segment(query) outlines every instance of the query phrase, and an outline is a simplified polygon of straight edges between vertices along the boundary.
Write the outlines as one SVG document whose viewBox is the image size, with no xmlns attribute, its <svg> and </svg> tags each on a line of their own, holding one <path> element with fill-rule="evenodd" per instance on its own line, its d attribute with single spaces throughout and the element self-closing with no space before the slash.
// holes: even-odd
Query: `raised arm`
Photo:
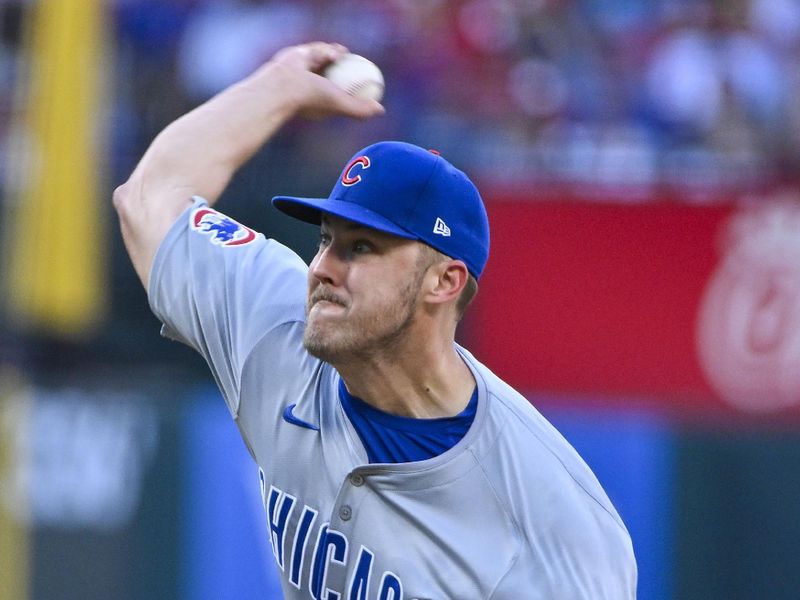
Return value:
<svg viewBox="0 0 800 600">
<path fill-rule="evenodd" d="M 173 122 L 156 137 L 127 181 L 114 191 L 114 205 L 119 215 L 123 238 L 136 271 L 146 288 L 156 250 L 172 224 L 190 202 L 193 195 L 200 195 L 212 204 L 218 199 L 233 175 L 286 121 L 296 115 L 315 118 L 336 115 L 365 118 L 381 114 L 384 110 L 379 103 L 350 96 L 317 73 L 347 51 L 342 45 L 316 42 L 283 49 L 250 76 L 228 88 L 207 102 Z"/>
</svg>

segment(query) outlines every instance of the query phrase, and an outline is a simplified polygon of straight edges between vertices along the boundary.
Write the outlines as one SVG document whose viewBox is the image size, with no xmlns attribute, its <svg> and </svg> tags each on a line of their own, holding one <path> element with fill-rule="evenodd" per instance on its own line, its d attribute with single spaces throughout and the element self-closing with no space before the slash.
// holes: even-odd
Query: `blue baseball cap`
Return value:
<svg viewBox="0 0 800 600">
<path fill-rule="evenodd" d="M 465 173 L 453 166 L 436 152 L 403 142 L 387 141 L 371 145 L 357 152 L 347 164 L 328 198 L 305 198 L 278 196 L 272 199 L 273 206 L 290 216 L 312 224 L 320 224 L 322 213 L 331 214 L 386 233 L 423 242 L 452 258 L 462 260 L 471 274 L 478 278 L 482 272 L 488 258 L 490 242 L 488 218 L 483 201 L 476 187 Z"/>
</svg>

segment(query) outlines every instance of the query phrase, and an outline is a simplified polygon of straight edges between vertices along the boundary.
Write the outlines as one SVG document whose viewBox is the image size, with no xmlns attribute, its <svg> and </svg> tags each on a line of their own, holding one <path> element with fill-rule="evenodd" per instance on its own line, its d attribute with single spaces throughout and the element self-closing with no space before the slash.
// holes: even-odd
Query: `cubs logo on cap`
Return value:
<svg viewBox="0 0 800 600">
<path fill-rule="evenodd" d="M 279 196 L 272 199 L 273 205 L 286 214 L 309 223 L 319 224 L 323 212 L 390 234 L 423 242 L 452 258 L 462 260 L 476 278 L 480 276 L 488 258 L 490 242 L 488 218 L 481 196 L 471 180 L 439 154 L 405 142 L 388 141 L 376 143 L 357 152 L 348 162 L 327 198 L 303 198 Z"/>
<path fill-rule="evenodd" d="M 366 156 L 359 156 L 350 161 L 350 162 L 345 168 L 342 174 L 341 181 L 342 185 L 346 186 L 350 186 L 360 182 L 362 179 L 359 171 L 370 167 L 370 159 Z"/>
</svg>

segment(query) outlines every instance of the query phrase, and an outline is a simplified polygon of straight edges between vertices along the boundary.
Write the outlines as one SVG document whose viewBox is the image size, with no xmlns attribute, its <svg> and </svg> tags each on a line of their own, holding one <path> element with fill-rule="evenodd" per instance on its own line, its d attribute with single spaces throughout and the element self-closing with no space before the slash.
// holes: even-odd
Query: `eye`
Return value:
<svg viewBox="0 0 800 600">
<path fill-rule="evenodd" d="M 358 240 L 353 243 L 353 252 L 357 254 L 362 254 L 371 252 L 373 249 L 372 245 L 368 242 L 363 240 Z"/>
<path fill-rule="evenodd" d="M 331 239 L 330 235 L 324 232 L 320 232 L 319 239 L 319 247 L 321 248 L 326 247 L 330 244 L 331 240 Z"/>
</svg>

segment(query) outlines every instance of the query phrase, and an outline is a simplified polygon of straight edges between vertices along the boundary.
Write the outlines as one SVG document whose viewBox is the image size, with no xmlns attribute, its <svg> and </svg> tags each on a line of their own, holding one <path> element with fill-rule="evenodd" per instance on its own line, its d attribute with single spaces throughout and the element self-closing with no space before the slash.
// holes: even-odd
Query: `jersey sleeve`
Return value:
<svg viewBox="0 0 800 600">
<path fill-rule="evenodd" d="M 171 228 L 157 251 L 151 271 L 148 289 L 150 308 L 163 324 L 162 335 L 189 345 L 205 358 L 233 416 L 238 414 L 242 368 L 254 346 L 269 332 L 286 323 L 304 321 L 307 266 L 295 253 L 274 240 L 270 240 L 209 207 L 203 199 L 195 197 L 194 204 L 185 211 Z M 265 360 L 262 367 L 267 370 L 281 361 Z"/>
</svg>

